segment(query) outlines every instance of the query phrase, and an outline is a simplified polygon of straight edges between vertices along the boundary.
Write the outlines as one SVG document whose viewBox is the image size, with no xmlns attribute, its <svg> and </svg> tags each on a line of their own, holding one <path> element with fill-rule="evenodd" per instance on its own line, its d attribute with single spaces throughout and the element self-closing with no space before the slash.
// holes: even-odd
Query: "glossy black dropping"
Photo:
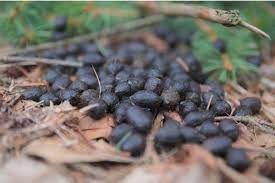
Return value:
<svg viewBox="0 0 275 183">
<path fill-rule="evenodd" d="M 201 72 L 202 69 L 201 66 L 200 62 L 199 62 L 192 52 L 190 52 L 186 54 L 184 58 L 184 60 L 187 65 L 189 69 L 189 72 L 192 73 L 196 73 Z"/>
<path fill-rule="evenodd" d="M 148 110 L 140 107 L 138 106 L 132 106 L 128 108 L 126 112 L 126 116 L 127 122 L 128 122 L 133 125 L 136 130 L 142 133 L 148 133 L 151 128 L 153 121 L 153 117 L 152 113 Z"/>
<path fill-rule="evenodd" d="M 174 82 L 173 88 L 182 96 L 184 96 L 187 91 L 189 90 L 190 86 L 189 82 L 175 81 L 175 84 Z"/>
<path fill-rule="evenodd" d="M 108 62 L 107 62 L 104 67 L 105 67 L 106 71 L 111 74 L 114 75 L 116 74 L 124 68 L 124 65 L 118 60 L 113 60 Z"/>
<path fill-rule="evenodd" d="M 133 157 L 134 155 L 134 157 L 142 155 L 144 151 L 146 146 L 146 142 L 145 138 L 141 135 L 137 133 L 134 133 L 127 139 L 125 143 L 122 144 L 121 149 L 123 151 L 130 152 Z"/>
<path fill-rule="evenodd" d="M 225 53 L 226 51 L 226 46 L 225 42 L 221 39 L 216 39 L 213 43 L 216 49 L 221 53 Z"/>
<path fill-rule="evenodd" d="M 107 112 L 107 105 L 103 100 L 99 99 L 97 99 L 90 101 L 89 104 L 94 105 L 92 104 L 98 105 L 94 107 L 89 110 L 88 115 L 94 119 L 98 120 L 105 116 Z"/>
<path fill-rule="evenodd" d="M 92 68 L 90 67 L 84 66 L 86 67 L 81 67 L 77 69 L 76 76 L 81 77 L 79 76 L 86 75 L 93 75 L 94 73 Z"/>
<path fill-rule="evenodd" d="M 187 114 L 193 111 L 198 111 L 198 108 L 195 103 L 191 101 L 185 100 L 186 101 L 181 101 L 179 104 L 178 110 L 180 115 L 184 118 Z"/>
<path fill-rule="evenodd" d="M 143 90 L 144 89 L 144 85 L 145 83 L 144 78 L 140 78 L 136 77 L 137 78 L 129 78 L 127 82 L 130 86 L 131 93 L 134 93 L 140 90 Z"/>
<path fill-rule="evenodd" d="M 199 93 L 191 92 L 187 92 L 185 95 L 185 100 L 191 101 L 198 106 L 201 104 L 201 100 L 200 95 Z"/>
<path fill-rule="evenodd" d="M 83 107 L 89 104 L 89 102 L 98 98 L 98 96 L 99 96 L 97 91 L 92 89 L 88 89 L 81 93 L 80 98 L 79 107 Z"/>
<path fill-rule="evenodd" d="M 197 129 L 191 127 L 187 127 L 185 126 L 180 128 L 180 134 L 181 140 L 185 143 L 200 143 L 202 142 L 204 138 L 203 135 L 201 135 Z"/>
<path fill-rule="evenodd" d="M 102 56 L 96 53 L 89 53 L 85 55 L 84 55 L 82 60 L 84 64 L 84 65 L 98 67 L 103 65 L 105 61 L 104 60 Z"/>
<path fill-rule="evenodd" d="M 162 83 L 161 79 L 154 77 L 152 78 L 148 78 L 148 79 L 145 84 L 144 89 L 147 90 L 152 91 L 159 95 L 161 94 L 162 90 L 163 86 L 162 88 Z"/>
<path fill-rule="evenodd" d="M 184 121 L 187 126 L 189 126 L 194 127 L 200 125 L 205 121 L 209 120 L 214 121 L 214 114 L 210 111 L 194 111 L 189 113 L 185 116 Z"/>
<path fill-rule="evenodd" d="M 22 95 L 23 99 L 26 100 L 32 100 L 38 102 L 40 97 L 46 92 L 45 89 L 37 87 L 32 87 L 32 88 L 25 90 L 23 94 Z"/>
<path fill-rule="evenodd" d="M 203 142 L 203 147 L 210 151 L 211 152 L 215 155 L 220 156 L 225 156 L 228 150 L 231 146 L 232 142 L 231 139 L 225 136 L 217 136 L 215 137 L 209 138 Z"/>
<path fill-rule="evenodd" d="M 78 92 L 82 92 L 88 89 L 89 86 L 84 82 L 80 80 L 76 80 L 74 81 L 70 84 L 69 89 L 70 89 L 74 90 Z"/>
<path fill-rule="evenodd" d="M 216 94 L 222 99 L 224 99 L 224 91 L 222 87 L 218 82 L 214 81 L 210 81 L 207 83 L 210 88 L 210 91 Z"/>
<path fill-rule="evenodd" d="M 238 171 L 242 172 L 247 169 L 250 165 L 251 163 L 248 156 L 244 150 L 243 149 L 231 148 L 230 148 L 227 153 L 226 157 L 226 161 L 228 165 Z"/>
<path fill-rule="evenodd" d="M 56 17 L 53 21 L 53 25 L 55 30 L 60 31 L 64 31 L 66 28 L 67 21 L 67 17 L 65 16 L 59 16 L 61 17 Z"/>
<path fill-rule="evenodd" d="M 181 141 L 180 131 L 178 127 L 175 126 L 177 125 L 173 125 L 169 124 L 171 125 L 166 125 L 161 128 L 155 136 L 154 140 L 156 144 L 161 145 L 166 145 L 171 146 L 175 145 Z"/>
<path fill-rule="evenodd" d="M 174 80 L 169 77 L 165 77 L 162 79 L 163 83 L 163 89 L 167 90 L 168 89 L 172 88 L 175 82 Z"/>
<path fill-rule="evenodd" d="M 253 113 L 251 109 L 244 106 L 240 106 L 236 107 L 236 108 L 233 113 L 234 116 L 248 116 L 253 115 Z"/>
<path fill-rule="evenodd" d="M 200 85 L 197 83 L 193 81 L 189 82 L 189 90 L 190 92 L 194 92 L 200 94 L 201 92 Z"/>
<path fill-rule="evenodd" d="M 98 84 L 99 85 L 97 80 L 95 76 L 91 74 L 84 74 L 86 75 L 81 75 L 79 78 L 79 80 L 86 84 L 88 87 L 89 88 L 94 89 L 98 88 Z"/>
<path fill-rule="evenodd" d="M 131 88 L 129 84 L 127 83 L 129 82 L 121 82 L 117 84 L 115 88 L 115 94 L 120 98 L 123 96 L 127 96 L 131 94 Z"/>
<path fill-rule="evenodd" d="M 249 97 L 245 98 L 241 100 L 240 101 L 240 105 L 248 108 L 251 110 L 253 114 L 258 114 L 260 112 L 261 106 L 261 102 L 259 98 L 255 97 Z"/>
<path fill-rule="evenodd" d="M 149 108 L 158 108 L 162 102 L 162 100 L 160 96 L 159 96 L 155 93 L 151 91 L 143 90 L 137 92 L 130 97 L 131 102 L 142 107 Z"/>
<path fill-rule="evenodd" d="M 156 69 L 150 69 L 147 73 L 147 77 L 150 78 L 161 78 L 159 79 L 163 78 L 163 75 L 160 70 Z"/>
<path fill-rule="evenodd" d="M 50 84 L 54 83 L 55 80 L 59 77 L 60 77 L 60 73 L 55 70 L 52 69 L 48 69 L 44 76 L 43 75 L 44 80 L 45 80 Z"/>
<path fill-rule="evenodd" d="M 200 133 L 207 137 L 211 137 L 218 136 L 220 133 L 219 128 L 211 121 L 205 121 L 200 127 L 199 129 Z"/>
<path fill-rule="evenodd" d="M 219 97 L 219 96 L 212 92 L 202 92 L 201 95 L 201 100 L 203 104 L 204 107 L 206 108 L 209 104 L 209 102 L 211 107 L 213 105 L 222 99 Z"/>
<path fill-rule="evenodd" d="M 72 106 L 73 106 L 77 105 L 80 101 L 79 94 L 77 91 L 69 89 L 63 89 L 65 90 L 61 90 L 57 93 L 59 93 L 59 97 L 61 100 L 62 101 L 69 101 Z"/>
<path fill-rule="evenodd" d="M 219 125 L 219 128 L 224 134 L 225 135 L 231 139 L 232 141 L 236 141 L 240 133 L 239 129 L 237 125 L 233 120 L 229 119 L 225 119 L 221 121 Z"/>
<path fill-rule="evenodd" d="M 43 101 L 42 105 L 45 106 L 49 106 L 50 104 L 50 100 L 54 105 L 55 103 L 55 105 L 60 103 L 60 102 L 59 98 L 55 96 L 55 95 L 50 92 L 48 92 L 44 94 L 39 98 L 39 101 Z"/>
<path fill-rule="evenodd" d="M 175 90 L 171 88 L 170 89 L 164 90 L 163 91 L 161 95 L 162 101 L 162 107 L 165 109 L 174 110 L 179 103 L 180 101 L 180 97 L 179 93 Z"/>
<path fill-rule="evenodd" d="M 231 114 L 231 111 L 232 109 L 229 103 L 223 100 L 221 101 L 217 101 L 211 108 L 211 109 L 216 116 L 227 116 Z"/>
<path fill-rule="evenodd" d="M 66 89 L 71 83 L 71 81 L 69 77 L 70 76 L 64 75 L 62 75 L 62 76 L 56 79 L 52 85 L 52 89 L 53 91 L 57 91 L 62 89 Z"/>
<path fill-rule="evenodd" d="M 133 127 L 128 124 L 124 123 L 120 124 L 114 128 L 113 128 L 112 132 L 110 136 L 110 139 L 113 144 L 117 144 L 125 135 L 133 129 Z"/>
<path fill-rule="evenodd" d="M 107 105 L 109 110 L 112 111 L 114 110 L 115 106 L 119 101 L 119 98 L 114 94 L 116 93 L 108 92 L 104 92 L 102 95 L 102 100 L 104 100 Z"/>
<path fill-rule="evenodd" d="M 123 71 L 118 72 L 115 77 L 116 82 L 125 82 L 131 77 L 131 73 L 130 72 L 126 70 L 121 70 Z"/>
<path fill-rule="evenodd" d="M 114 110 L 115 118 L 117 123 L 121 123 L 126 122 L 126 113 L 127 109 L 131 106 L 131 104 L 127 102 L 123 103 L 118 103 L 115 107 L 115 112 Z"/>
</svg>

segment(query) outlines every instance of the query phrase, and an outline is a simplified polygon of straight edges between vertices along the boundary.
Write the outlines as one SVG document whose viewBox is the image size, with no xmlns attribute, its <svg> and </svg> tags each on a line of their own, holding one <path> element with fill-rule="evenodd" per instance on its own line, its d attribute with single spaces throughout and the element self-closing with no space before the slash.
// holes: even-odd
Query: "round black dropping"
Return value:
<svg viewBox="0 0 275 183">
<path fill-rule="evenodd" d="M 108 62 L 107 62 L 104 67 L 105 67 L 106 71 L 111 74 L 114 75 L 116 74 L 124 68 L 123 64 L 118 60 L 113 60 Z"/>
<path fill-rule="evenodd" d="M 171 146 L 175 145 L 181 141 L 180 131 L 178 127 L 171 125 L 165 125 L 164 127 L 160 128 L 160 129 L 156 135 L 155 134 L 154 142 L 159 145 L 164 145 Z"/>
<path fill-rule="evenodd" d="M 189 90 L 190 92 L 194 92 L 200 94 L 201 92 L 200 85 L 197 83 L 193 81 L 192 81 L 188 84 L 190 85 Z"/>
<path fill-rule="evenodd" d="M 128 125 L 130 124 L 123 123 L 121 124 L 120 124 L 113 129 L 111 135 L 110 134 L 110 139 L 113 144 L 117 144 L 126 134 L 132 130 L 132 126 Z"/>
<path fill-rule="evenodd" d="M 123 151 L 130 152 L 133 157 L 134 155 L 134 157 L 142 155 L 144 151 L 146 146 L 146 142 L 145 138 L 141 135 L 137 133 L 133 133 L 129 138 L 127 138 L 126 142 L 122 144 L 121 149 Z"/>
<path fill-rule="evenodd" d="M 89 110 L 88 115 L 94 119 L 98 120 L 105 116 L 107 112 L 107 105 L 103 100 L 99 99 L 96 99 L 91 101 L 90 100 L 89 105 L 94 105 L 92 104 L 96 105 L 94 106 Z"/>
<path fill-rule="evenodd" d="M 55 103 L 55 105 L 60 103 L 60 102 L 59 98 L 55 96 L 55 95 L 50 92 L 48 92 L 44 94 L 39 98 L 39 101 L 43 101 L 43 103 L 41 103 L 45 106 L 49 106 L 50 104 L 50 100 L 54 105 Z"/>
<path fill-rule="evenodd" d="M 70 85 L 71 81 L 69 77 L 70 76 L 64 75 L 60 76 L 62 77 L 57 78 L 53 84 L 52 85 L 52 89 L 53 91 L 57 91 L 63 89 L 65 89 Z"/>
<path fill-rule="evenodd" d="M 241 172 L 247 169 L 251 163 L 249 159 L 249 158 L 246 153 L 243 149 L 231 148 L 230 148 L 227 153 L 226 157 L 226 161 L 229 166 Z"/>
<path fill-rule="evenodd" d="M 147 78 L 147 74 L 145 70 L 140 68 L 135 68 L 132 73 L 133 77 L 134 77 L 145 78 L 143 79 Z"/>
<path fill-rule="evenodd" d="M 260 67 L 263 61 L 263 57 L 260 55 L 256 55 L 254 56 L 250 56 L 247 58 L 247 62 L 252 64 L 258 67 Z"/>
<path fill-rule="evenodd" d="M 24 94 L 23 92 L 22 96 L 24 100 L 32 100 L 38 102 L 40 97 L 46 92 L 46 90 L 38 87 L 33 87 L 29 89 L 24 91 Z"/>
<path fill-rule="evenodd" d="M 199 95 L 199 93 L 191 92 L 187 92 L 185 95 L 185 100 L 191 101 L 197 105 L 198 107 L 201 103 L 200 93 Z"/>
<path fill-rule="evenodd" d="M 113 76 L 107 75 L 109 76 L 105 76 L 105 77 L 100 79 L 101 84 L 112 85 L 115 83 L 115 78 Z"/>
<path fill-rule="evenodd" d="M 203 142 L 203 147 L 210 151 L 211 152 L 215 155 L 220 156 L 225 156 L 228 150 L 231 146 L 232 142 L 231 139 L 225 136 L 217 136 L 215 137 L 209 138 Z"/>
<path fill-rule="evenodd" d="M 181 129 L 180 127 L 180 132 L 181 140 L 186 143 L 200 143 L 202 142 L 204 138 L 203 135 L 201 135 L 197 129 L 189 127 L 182 127 Z"/>
<path fill-rule="evenodd" d="M 123 103 L 118 103 L 115 107 L 115 112 L 114 110 L 115 118 L 117 123 L 121 123 L 126 122 L 126 113 L 127 109 L 131 106 L 131 104 L 127 102 Z"/>
<path fill-rule="evenodd" d="M 69 89 L 63 89 L 65 90 L 61 90 L 57 93 L 59 93 L 59 97 L 61 100 L 62 101 L 69 101 L 72 106 L 73 106 L 77 105 L 80 101 L 79 94 L 77 91 Z"/>
<path fill-rule="evenodd" d="M 74 91 L 81 92 L 88 89 L 88 85 L 82 81 L 78 80 L 73 81 L 70 85 L 69 88 L 69 89 L 76 90 Z"/>
<path fill-rule="evenodd" d="M 239 129 L 237 125 L 233 120 L 229 119 L 225 119 L 221 121 L 219 125 L 220 130 L 224 133 L 224 135 L 228 136 L 233 141 L 237 140 L 238 137 L 240 133 Z"/>
<path fill-rule="evenodd" d="M 232 111 L 230 104 L 227 102 L 223 100 L 221 101 L 217 101 L 211 108 L 211 109 L 216 116 L 227 116 L 231 114 L 231 109 Z"/>
<path fill-rule="evenodd" d="M 91 67 L 90 67 L 84 66 L 86 67 L 81 67 L 77 69 L 76 76 L 81 77 L 79 76 L 86 75 L 90 75 L 94 74 L 94 73 Z"/>
<path fill-rule="evenodd" d="M 126 95 L 130 95 L 131 91 L 131 88 L 129 84 L 127 83 L 129 82 L 121 82 L 117 84 L 115 88 L 115 93 L 118 97 L 122 98 L 121 97 Z"/>
<path fill-rule="evenodd" d="M 55 70 L 51 69 L 48 69 L 44 76 L 43 75 L 44 80 L 45 80 L 50 84 L 52 84 L 60 75 L 60 73 Z"/>
<path fill-rule="evenodd" d="M 173 76 L 172 77 L 172 78 L 174 81 L 185 82 L 183 83 L 187 82 L 190 82 L 191 80 L 190 76 L 184 73 L 183 72 L 182 70 L 181 73 L 176 74 Z M 188 88 L 189 90 L 189 87 Z"/>
<path fill-rule="evenodd" d="M 161 79 L 153 77 L 154 78 L 149 78 L 146 82 L 144 88 L 146 90 L 152 91 L 159 95 L 161 94 L 162 90 L 162 83 Z"/>
<path fill-rule="evenodd" d="M 216 49 L 221 53 L 225 53 L 226 51 L 226 46 L 225 42 L 221 39 L 216 39 L 213 43 Z"/>
<path fill-rule="evenodd" d="M 131 93 L 134 93 L 138 91 L 143 89 L 144 87 L 145 82 L 143 78 L 129 78 L 127 82 L 130 86 Z"/>
<path fill-rule="evenodd" d="M 162 79 L 163 83 L 163 89 L 169 89 L 173 87 L 175 81 L 169 77 L 165 77 Z"/>
<path fill-rule="evenodd" d="M 198 61 L 192 52 L 190 52 L 186 54 L 183 60 L 184 60 L 187 65 L 189 69 L 189 73 L 195 73 L 195 74 L 199 72 L 201 72 L 202 69 L 201 66 L 200 62 Z"/>
<path fill-rule="evenodd" d="M 84 64 L 84 65 L 98 67 L 103 65 L 104 64 L 104 60 L 103 57 L 96 53 L 89 53 L 85 55 L 84 55 L 82 59 L 82 60 Z"/>
<path fill-rule="evenodd" d="M 249 97 L 245 98 L 241 100 L 240 101 L 240 105 L 248 108 L 251 110 L 253 114 L 258 114 L 260 112 L 261 106 L 261 102 L 259 98 L 255 97 Z"/>
<path fill-rule="evenodd" d="M 115 106 L 119 101 L 119 99 L 114 93 L 110 92 L 106 92 L 104 93 L 103 93 L 101 97 L 102 97 L 102 101 L 103 99 L 107 105 L 109 110 L 112 111 L 114 110 Z"/>
<path fill-rule="evenodd" d="M 201 99 L 204 106 L 205 107 L 207 107 L 209 104 L 210 102 L 210 106 L 215 105 L 213 104 L 217 103 L 217 101 L 221 100 L 215 93 L 211 92 L 205 92 L 201 93 Z"/>
<path fill-rule="evenodd" d="M 177 91 L 171 88 L 167 90 L 164 90 L 161 95 L 162 100 L 163 102 L 162 101 L 162 106 L 164 109 L 168 109 L 171 110 L 175 109 L 178 104 L 180 100 L 180 96 Z"/>
<path fill-rule="evenodd" d="M 156 69 L 150 69 L 147 73 L 147 77 L 150 78 L 162 78 L 163 76 L 163 75 L 160 70 Z"/>
<path fill-rule="evenodd" d="M 66 28 L 67 21 L 67 17 L 66 16 L 62 16 L 60 17 L 56 17 L 53 21 L 53 25 L 55 30 L 58 31 L 64 31 Z"/>
<path fill-rule="evenodd" d="M 182 96 L 184 96 L 187 91 L 189 90 L 190 86 L 189 82 L 175 81 L 175 84 L 174 82 L 173 88 Z"/>
<path fill-rule="evenodd" d="M 184 121 L 187 126 L 191 126 L 193 127 L 197 126 L 201 124 L 205 121 L 209 120 L 214 121 L 214 116 L 212 112 L 210 111 L 194 111 L 189 113 L 185 116 Z"/>
<path fill-rule="evenodd" d="M 200 133 L 207 137 L 211 137 L 218 136 L 220 134 L 219 129 L 212 121 L 205 121 L 200 127 L 199 129 Z"/>
<path fill-rule="evenodd" d="M 98 86 L 99 85 L 97 80 L 95 76 L 90 74 L 84 74 L 86 75 L 81 75 L 79 78 L 80 81 L 84 83 L 89 87 L 87 88 L 96 89 Z"/>
<path fill-rule="evenodd" d="M 98 99 L 98 93 L 97 91 L 92 89 L 88 89 L 81 93 L 80 98 L 79 107 L 83 107 L 89 104 L 89 102 L 96 99 L 97 97 Z"/>
<path fill-rule="evenodd" d="M 155 93 L 151 91 L 142 90 L 137 92 L 130 97 L 131 102 L 142 107 L 149 108 L 158 108 L 162 102 L 162 100 L 160 96 L 159 96 Z"/>
<path fill-rule="evenodd" d="M 121 70 L 123 71 L 118 72 L 115 77 L 115 79 L 117 82 L 121 82 L 126 81 L 130 78 L 131 74 L 130 72 L 126 70 Z"/>
<path fill-rule="evenodd" d="M 187 114 L 193 111 L 198 111 L 198 108 L 194 102 L 186 100 L 187 101 L 181 101 L 179 104 L 178 110 L 180 115 L 184 118 Z"/>
<path fill-rule="evenodd" d="M 127 122 L 128 122 L 133 125 L 135 129 L 142 133 L 148 133 L 151 128 L 153 121 L 153 116 L 149 110 L 141 108 L 141 107 L 136 106 L 132 106 L 128 108 L 126 114 Z"/>
<path fill-rule="evenodd" d="M 251 109 L 247 107 L 243 106 L 239 106 L 234 110 L 233 115 L 236 116 L 248 116 L 253 115 L 253 113 Z"/>
</svg>

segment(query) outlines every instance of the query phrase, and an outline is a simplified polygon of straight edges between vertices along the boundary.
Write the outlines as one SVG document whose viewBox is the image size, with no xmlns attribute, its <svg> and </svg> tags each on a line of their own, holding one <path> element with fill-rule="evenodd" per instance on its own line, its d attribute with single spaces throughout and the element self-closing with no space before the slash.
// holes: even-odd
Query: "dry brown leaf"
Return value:
<svg viewBox="0 0 275 183">
<path fill-rule="evenodd" d="M 55 136 L 51 138 L 42 138 L 32 142 L 23 149 L 23 152 L 28 155 L 34 155 L 42 158 L 49 162 L 56 163 L 68 163 L 91 162 L 97 162 L 106 161 L 113 162 L 128 163 L 136 161 L 128 155 L 117 151 L 112 147 L 109 144 L 101 142 L 97 143 L 98 142 L 93 142 L 94 149 L 90 148 L 85 144 L 80 142 L 69 147 L 65 147 L 61 140 Z"/>
</svg>

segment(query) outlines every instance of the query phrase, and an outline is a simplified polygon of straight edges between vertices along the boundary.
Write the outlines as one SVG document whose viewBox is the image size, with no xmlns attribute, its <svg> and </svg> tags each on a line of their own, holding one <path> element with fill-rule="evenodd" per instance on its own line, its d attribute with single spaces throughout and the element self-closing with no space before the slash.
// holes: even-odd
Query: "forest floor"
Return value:
<svg viewBox="0 0 275 183">
<path fill-rule="evenodd" d="M 0 182 L 58 182 L 62 183 L 69 182 L 188 182 L 220 182 L 225 181 L 232 182 L 273 182 L 269 179 L 265 178 L 262 174 L 275 177 L 275 69 L 275 57 L 264 62 L 259 69 L 261 78 L 257 83 L 253 82 L 247 90 L 234 82 L 224 85 L 226 99 L 234 107 L 239 104 L 239 99 L 250 96 L 257 96 L 261 98 L 262 108 L 259 116 L 247 118 L 248 124 L 238 123 L 241 133 L 240 137 L 232 146 L 248 149 L 249 157 L 253 160 L 251 166 L 244 173 L 240 173 L 228 167 L 222 159 L 215 157 L 200 146 L 191 144 L 185 144 L 169 153 L 158 155 L 155 151 L 153 145 L 153 135 L 159 127 L 163 118 L 163 114 L 159 114 L 155 120 L 152 132 L 147 139 L 147 145 L 144 156 L 138 158 L 133 158 L 126 153 L 117 150 L 106 141 L 110 135 L 112 128 L 116 125 L 111 114 L 100 120 L 96 121 L 86 116 L 78 109 L 65 102 L 56 106 L 40 107 L 37 102 L 23 100 L 20 98 L 22 89 L 37 85 L 44 85 L 40 78 L 45 66 L 37 65 L 27 72 L 24 68 L 20 66 L 23 76 L 16 79 L 6 78 L 1 70 L 0 105 Z M 169 112 L 170 117 L 179 120 L 180 116 L 175 112 Z M 111 37 L 98 40 L 105 44 Z M 155 39 L 146 39 L 159 46 Z"/>
</svg>

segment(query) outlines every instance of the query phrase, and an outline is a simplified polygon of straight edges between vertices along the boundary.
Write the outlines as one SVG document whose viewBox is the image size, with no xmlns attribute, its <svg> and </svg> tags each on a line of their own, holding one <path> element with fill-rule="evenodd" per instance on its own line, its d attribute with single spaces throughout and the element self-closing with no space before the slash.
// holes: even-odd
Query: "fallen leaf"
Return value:
<svg viewBox="0 0 275 183">
<path fill-rule="evenodd" d="M 115 150 L 113 147 L 106 143 L 93 141 L 93 146 L 96 147 L 92 149 L 82 142 L 76 143 L 68 147 L 65 147 L 61 140 L 55 136 L 50 138 L 43 138 L 36 140 L 32 142 L 23 149 L 23 153 L 40 157 L 51 163 L 68 163 L 91 162 L 99 162 L 104 161 L 124 163 L 130 163 L 135 161 L 134 159 L 129 157 L 129 155 Z"/>
</svg>

